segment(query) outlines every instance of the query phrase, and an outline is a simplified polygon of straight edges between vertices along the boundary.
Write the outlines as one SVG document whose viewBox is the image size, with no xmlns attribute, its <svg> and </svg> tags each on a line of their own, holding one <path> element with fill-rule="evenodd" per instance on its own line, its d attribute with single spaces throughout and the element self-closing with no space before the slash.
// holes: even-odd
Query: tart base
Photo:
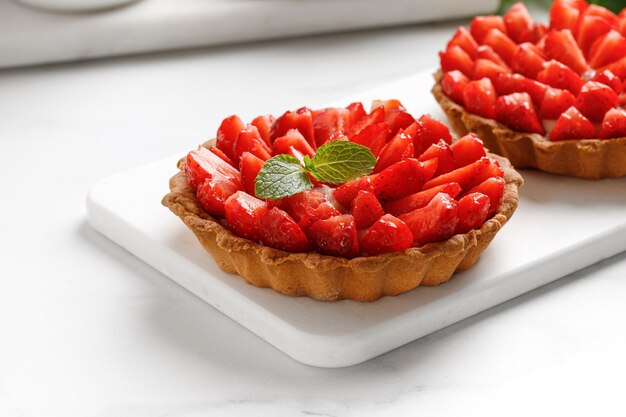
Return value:
<svg viewBox="0 0 626 417">
<path fill-rule="evenodd" d="M 444 93 L 441 83 L 442 74 L 439 70 L 434 76 L 436 82 L 431 91 L 433 95 L 447 116 L 456 134 L 463 135 L 472 132 L 478 135 L 490 151 L 506 157 L 517 168 L 535 168 L 545 172 L 586 179 L 616 178 L 626 176 L 626 138 L 573 140 L 553 142 L 541 135 L 514 131 L 499 122 L 467 112 L 464 107 L 456 103 Z"/>
<path fill-rule="evenodd" d="M 350 259 L 310 253 L 291 253 L 272 248 L 237 236 L 201 208 L 193 190 L 188 184 L 184 170 L 184 159 L 178 165 L 181 171 L 171 178 L 169 184 L 171 192 L 163 198 L 162 203 L 181 219 L 191 230 L 202 245 L 214 258 L 222 271 L 239 275 L 252 285 L 263 288 L 270 288 L 282 294 L 293 296 L 305 296 L 322 301 L 349 299 L 360 301 L 373 301 L 383 296 L 400 294 L 422 285 L 432 286 L 447 282 L 456 271 L 466 270 L 475 264 L 482 252 L 512 215 L 518 204 L 518 187 L 523 184 L 523 180 L 506 159 L 493 155 L 488 155 L 499 161 L 503 169 L 506 182 L 503 199 L 495 215 L 484 223 L 480 229 L 456 235 L 444 241 L 408 249 L 402 252 Z M 209 147 L 212 143 L 208 142 L 202 146 Z"/>
</svg>

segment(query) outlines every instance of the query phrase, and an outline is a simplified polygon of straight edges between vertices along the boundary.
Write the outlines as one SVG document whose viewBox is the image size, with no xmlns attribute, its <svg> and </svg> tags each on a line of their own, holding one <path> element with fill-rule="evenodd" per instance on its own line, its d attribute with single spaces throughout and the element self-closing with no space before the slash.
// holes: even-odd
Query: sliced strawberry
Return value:
<svg viewBox="0 0 626 417">
<path fill-rule="evenodd" d="M 518 92 L 525 92 L 529 94 L 534 103 L 538 104 L 542 101 L 548 86 L 538 81 L 527 78 L 519 74 L 502 74 L 498 76 L 494 85 L 498 95 L 505 95 Z"/>
<path fill-rule="evenodd" d="M 402 131 L 400 131 L 381 149 L 376 165 L 373 172 L 376 173 L 380 172 L 386 168 L 400 161 L 414 156 L 414 148 L 413 139 Z"/>
<path fill-rule="evenodd" d="M 489 30 L 483 39 L 483 44 L 488 45 L 510 66 L 518 45 L 500 30 L 495 28 L 490 30 Z"/>
<path fill-rule="evenodd" d="M 500 16 L 491 15 L 489 16 L 478 16 L 474 17 L 470 24 L 470 32 L 473 37 L 477 43 L 482 44 L 484 43 L 483 40 L 486 35 L 490 30 L 494 28 L 498 29 L 504 33 L 506 33 L 506 29 L 504 21 Z"/>
<path fill-rule="evenodd" d="M 606 19 L 596 16 L 583 16 L 581 20 L 577 35 L 577 42 L 584 54 L 588 57 L 588 51 L 593 42 L 611 30 L 612 26 Z"/>
<path fill-rule="evenodd" d="M 622 58 L 626 55 L 626 39 L 617 30 L 610 30 L 610 31 L 595 41 L 593 43 L 589 49 L 589 63 L 592 67 L 597 68 L 608 65 Z"/>
<path fill-rule="evenodd" d="M 206 178 L 202 184 L 201 183 L 197 190 L 197 196 L 199 204 L 210 214 L 216 216 L 223 217 L 225 213 L 225 203 L 228 198 L 236 192 L 241 190 L 241 183 L 234 181 L 219 173 L 215 173 L 212 177 Z"/>
<path fill-rule="evenodd" d="M 261 231 L 260 224 L 261 218 L 268 209 L 266 202 L 241 191 L 238 191 L 229 197 L 225 203 L 225 216 L 229 227 L 239 236 L 256 241 L 261 239 Z"/>
<path fill-rule="evenodd" d="M 397 107 L 392 109 L 386 110 L 385 122 L 389 125 L 391 130 L 391 134 L 394 135 L 402 129 L 405 129 L 415 122 L 415 120 L 412 115 L 407 112 L 403 107 Z"/>
<path fill-rule="evenodd" d="M 477 137 L 474 133 L 470 133 L 452 143 L 450 147 L 452 151 L 454 159 L 454 169 L 460 168 L 476 161 L 485 156 L 486 154 L 482 140 Z"/>
<path fill-rule="evenodd" d="M 439 120 L 433 118 L 428 114 L 424 114 L 418 120 L 421 127 L 423 128 L 424 140 L 427 144 L 424 148 L 424 151 L 431 144 L 443 139 L 448 144 L 450 144 L 452 140 L 450 132 L 447 126 Z M 407 133 L 409 133 L 410 129 L 407 129 Z M 414 150 L 418 151 L 417 146 Z"/>
<path fill-rule="evenodd" d="M 313 124 L 315 140 L 317 147 L 341 135 L 344 135 L 351 127 L 353 123 L 352 116 L 349 110 L 341 108 L 328 108 L 313 112 Z"/>
<path fill-rule="evenodd" d="M 357 256 L 359 252 L 359 248 L 356 225 L 353 216 L 349 215 L 340 215 L 317 221 L 310 227 L 310 233 L 312 240 L 320 253 L 329 255 L 345 257 L 349 258 Z"/>
<path fill-rule="evenodd" d="M 484 180 L 478 180 L 483 177 L 483 172 L 489 169 L 492 162 L 489 158 L 485 157 L 470 164 L 437 177 L 433 178 L 424 184 L 423 189 L 425 190 L 444 184 L 448 184 L 454 182 L 458 183 L 463 190 L 468 189 Z"/>
<path fill-rule="evenodd" d="M 235 167 L 234 163 L 223 151 L 216 147 L 211 147 L 209 150 L 233 167 Z"/>
<path fill-rule="evenodd" d="M 520 36 L 519 43 L 529 42 L 533 44 L 537 44 L 545 35 L 548 31 L 548 27 L 544 24 L 540 22 L 533 22 L 528 30 L 526 31 Z"/>
<path fill-rule="evenodd" d="M 302 229 L 299 226 L 286 212 L 276 207 L 273 207 L 262 215 L 260 220 L 261 236 L 260 240 L 264 245 L 290 252 L 307 252 L 311 249 L 309 241 Z"/>
<path fill-rule="evenodd" d="M 568 29 L 574 32 L 577 28 L 580 15 L 583 12 L 587 5 L 583 0 L 555 0 L 550 9 L 550 29 L 557 30 L 564 29 Z"/>
<path fill-rule="evenodd" d="M 552 60 L 545 63 L 544 69 L 537 74 L 537 81 L 548 85 L 552 87 L 563 89 L 567 89 L 575 95 L 579 93 L 580 89 L 584 83 L 578 74 L 568 67 L 555 60 Z"/>
<path fill-rule="evenodd" d="M 570 91 L 556 88 L 549 88 L 546 93 L 540 107 L 540 114 L 543 119 L 557 119 L 562 113 L 575 104 L 576 100 L 575 96 Z"/>
<path fill-rule="evenodd" d="M 251 124 L 255 126 L 264 142 L 271 148 L 271 141 L 270 136 L 271 128 L 275 120 L 274 116 L 270 115 L 261 115 L 252 120 Z"/>
<path fill-rule="evenodd" d="M 498 97 L 496 104 L 496 119 L 501 122 L 514 129 L 523 132 L 545 134 L 545 131 L 537 114 L 531 98 L 528 93 L 513 93 Z"/>
<path fill-rule="evenodd" d="M 502 67 L 508 69 L 509 65 L 503 60 L 501 56 L 496 53 L 492 47 L 488 45 L 481 45 L 477 48 L 476 59 L 484 59 L 489 60 Z"/>
<path fill-rule="evenodd" d="M 454 70 L 458 70 L 465 74 L 466 76 L 471 77 L 473 62 L 472 58 L 460 47 L 455 45 L 453 45 L 443 52 L 439 52 L 441 69 L 445 72 Z"/>
<path fill-rule="evenodd" d="M 626 55 L 625 57 L 620 59 L 605 67 L 604 69 L 608 69 L 621 79 L 623 80 L 626 79 Z"/>
<path fill-rule="evenodd" d="M 452 236 L 458 220 L 457 215 L 458 205 L 456 201 L 445 193 L 439 193 L 431 200 L 427 206 L 415 210 L 400 216 L 400 220 L 404 221 L 412 232 L 415 246 L 443 240 Z"/>
<path fill-rule="evenodd" d="M 387 123 L 383 122 L 384 123 L 379 123 L 365 127 L 360 133 L 350 138 L 350 141 L 367 147 L 371 150 L 373 155 L 377 157 L 386 142 L 386 138 L 390 135 L 391 131 Z"/>
<path fill-rule="evenodd" d="M 623 84 L 619 77 L 617 77 L 614 73 L 607 69 L 603 69 L 605 70 L 598 71 L 594 77 L 593 77 L 592 81 L 596 81 L 601 83 L 610 87 L 617 93 L 621 93 L 623 88 Z"/>
<path fill-rule="evenodd" d="M 593 122 L 601 122 L 607 110 L 619 106 L 619 98 L 613 89 L 603 84 L 593 81 L 588 81 L 583 85 L 579 94 L 576 100 L 576 106 L 584 116 Z"/>
<path fill-rule="evenodd" d="M 383 100 L 377 99 L 372 101 L 371 106 L 371 112 L 381 106 L 383 107 L 385 112 L 387 112 L 391 110 L 396 109 L 406 110 L 399 99 L 393 99 Z"/>
<path fill-rule="evenodd" d="M 361 229 L 369 227 L 381 217 L 385 214 L 383 209 L 380 203 L 376 197 L 372 192 L 360 190 L 352 203 L 352 206 L 350 212 L 355 220 L 357 228 Z"/>
<path fill-rule="evenodd" d="M 487 214 L 487 218 L 492 217 L 496 212 L 501 202 L 506 182 L 504 178 L 500 177 L 490 177 L 484 181 L 469 190 L 466 194 L 481 193 L 487 196 L 490 199 L 489 210 Z"/>
<path fill-rule="evenodd" d="M 271 150 L 263 140 L 260 135 L 256 127 L 252 125 L 248 125 L 245 129 L 240 132 L 235 143 L 235 150 L 233 162 L 239 164 L 241 155 L 245 152 L 249 152 L 253 154 L 264 161 L 272 157 Z"/>
<path fill-rule="evenodd" d="M 311 225 L 317 221 L 327 219 L 341 214 L 327 199 L 323 193 L 313 190 L 309 190 L 284 198 L 280 207 L 288 213 L 306 233 L 309 230 Z"/>
<path fill-rule="evenodd" d="M 596 135 L 596 131 L 592 123 L 576 109 L 576 107 L 572 106 L 558 118 L 556 123 L 549 136 L 550 140 L 555 141 L 594 138 Z"/>
<path fill-rule="evenodd" d="M 503 18 L 507 33 L 514 42 L 519 43 L 523 35 L 530 30 L 531 30 L 533 21 L 526 7 L 521 2 L 513 5 L 505 14 Z"/>
<path fill-rule="evenodd" d="M 489 78 L 493 82 L 497 78 L 499 74 L 506 74 L 511 72 L 510 69 L 501 66 L 497 64 L 490 60 L 484 59 L 477 59 L 474 63 L 472 71 L 472 77 L 474 80 L 478 80 L 482 78 Z"/>
<path fill-rule="evenodd" d="M 602 122 L 600 133 L 600 138 L 619 138 L 626 137 L 626 110 L 619 108 L 611 109 L 606 113 Z"/>
<path fill-rule="evenodd" d="M 296 129 L 288 130 L 285 135 L 275 139 L 272 148 L 272 155 L 285 154 L 292 154 L 289 148 L 294 148 L 303 155 L 307 155 L 312 158 L 316 152 L 313 149 L 300 132 Z"/>
<path fill-rule="evenodd" d="M 289 130 L 296 129 L 304 136 L 306 140 L 313 149 L 316 149 L 315 136 L 314 137 L 313 119 L 311 110 L 305 107 L 303 107 L 294 112 L 288 111 L 274 121 L 270 131 L 270 137 L 272 141 L 279 137 L 284 136 Z"/>
<path fill-rule="evenodd" d="M 425 161 L 422 162 L 422 163 L 424 170 L 424 182 L 425 182 L 431 179 L 434 175 L 437 169 L 438 165 L 438 158 L 432 158 L 432 159 Z"/>
<path fill-rule="evenodd" d="M 216 147 L 225 153 L 231 160 L 235 160 L 235 142 L 240 132 L 246 127 L 242 120 L 235 114 L 224 119 L 219 126 L 216 136 Z"/>
<path fill-rule="evenodd" d="M 263 166 L 265 162 L 251 153 L 249 152 L 244 152 L 241 157 L 240 162 L 240 166 L 241 178 L 243 185 L 245 191 L 250 195 L 255 196 L 255 181 L 258 174 Z"/>
<path fill-rule="evenodd" d="M 190 152 L 187 156 L 184 169 L 190 186 L 195 190 L 207 179 L 219 174 L 231 180 L 241 188 L 241 177 L 239 171 L 235 168 L 204 147 L 199 148 Z"/>
<path fill-rule="evenodd" d="M 348 133 L 349 138 L 360 133 L 363 129 L 370 125 L 385 122 L 385 110 L 383 106 L 379 106 L 379 107 L 373 110 L 368 114 L 360 119 L 354 124 Z"/>
<path fill-rule="evenodd" d="M 333 196 L 340 205 L 347 209 L 351 207 L 352 202 L 356 197 L 360 190 L 370 191 L 374 192 L 374 188 L 372 184 L 373 179 L 377 176 L 374 175 L 370 175 L 342 184 L 333 191 Z"/>
<path fill-rule="evenodd" d="M 467 233 L 471 230 L 480 228 L 488 217 L 490 202 L 489 197 L 481 193 L 472 193 L 466 195 L 458 201 L 458 205 L 457 216 L 458 220 L 454 232 L 456 234 L 462 234 Z"/>
<path fill-rule="evenodd" d="M 361 102 L 354 102 L 347 106 L 346 109 L 351 113 L 353 122 L 355 123 L 361 120 L 361 119 L 367 115 L 367 114 Z"/>
<path fill-rule="evenodd" d="M 496 92 L 492 83 L 488 78 L 483 78 L 479 80 L 470 81 L 465 87 L 463 97 L 464 106 L 466 110 L 477 115 L 492 119 L 495 118 L 495 110 Z"/>
<path fill-rule="evenodd" d="M 389 202 L 384 204 L 385 211 L 394 215 L 398 216 L 426 206 L 438 193 L 445 193 L 454 198 L 461 193 L 461 186 L 457 183 L 449 183 L 447 184 L 442 184 L 426 190 L 418 192 L 394 201 Z"/>
<path fill-rule="evenodd" d="M 404 222 L 390 214 L 385 214 L 376 221 L 366 232 L 361 243 L 361 249 L 364 254 L 371 255 L 375 255 L 392 252 L 399 252 L 411 247 L 413 243 L 413 236 L 410 229 Z"/>
<path fill-rule="evenodd" d="M 600 17 L 604 19 L 609 22 L 613 26 L 618 25 L 618 17 L 611 11 L 604 7 L 594 4 L 590 4 L 584 11 L 583 16 L 589 16 Z"/>
<path fill-rule="evenodd" d="M 535 45 L 526 42 L 519 45 L 514 56 L 513 55 L 511 66 L 514 71 L 524 76 L 534 79 L 543 68 L 543 66 L 546 61 L 538 50 Z"/>
<path fill-rule="evenodd" d="M 436 171 L 434 175 L 436 176 L 450 171 L 455 168 L 455 162 L 454 155 L 449 145 L 442 139 L 436 143 L 432 144 L 426 151 L 419 156 L 418 161 L 427 161 L 437 157 L 438 163 Z"/>
<path fill-rule="evenodd" d="M 589 69 L 589 66 L 586 61 L 583 53 L 578 46 L 570 30 L 564 29 L 565 30 L 549 32 L 546 36 L 545 41 L 544 51 L 547 58 L 557 60 L 570 68 L 580 75 Z"/>
<path fill-rule="evenodd" d="M 463 104 L 463 91 L 469 80 L 464 74 L 457 70 L 456 70 L 445 73 L 441 82 L 444 93 L 450 97 L 454 101 L 459 104 Z"/>
<path fill-rule="evenodd" d="M 448 48 L 455 45 L 461 47 L 473 60 L 476 56 L 476 50 L 478 46 L 476 41 L 465 27 L 459 26 L 457 30 L 447 45 L 447 49 Z"/>
<path fill-rule="evenodd" d="M 424 183 L 424 169 L 421 163 L 417 159 L 409 158 L 396 163 L 386 168 L 382 171 L 371 181 L 374 188 L 374 193 L 380 201 L 389 201 L 398 199 L 421 190 Z"/>
</svg>

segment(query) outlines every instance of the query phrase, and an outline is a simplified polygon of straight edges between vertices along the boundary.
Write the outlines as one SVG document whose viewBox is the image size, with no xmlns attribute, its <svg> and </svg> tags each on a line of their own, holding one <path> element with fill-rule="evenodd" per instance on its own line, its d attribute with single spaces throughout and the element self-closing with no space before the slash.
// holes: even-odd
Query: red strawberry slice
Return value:
<svg viewBox="0 0 626 417">
<path fill-rule="evenodd" d="M 465 74 L 466 76 L 471 77 L 473 62 L 472 58 L 459 46 L 453 45 L 443 52 L 439 52 L 440 60 L 440 64 L 443 71 L 446 72 L 454 70 L 458 70 Z"/>
<path fill-rule="evenodd" d="M 234 163 L 223 151 L 216 147 L 211 147 L 209 150 L 216 155 L 233 167 L 235 167 Z"/>
<path fill-rule="evenodd" d="M 622 92 L 623 86 L 622 82 L 619 77 L 617 77 L 614 73 L 607 69 L 605 69 L 596 73 L 596 74 L 591 81 L 596 81 L 608 86 L 612 88 L 615 92 L 619 94 Z"/>
<path fill-rule="evenodd" d="M 489 210 L 487 214 L 487 218 L 493 217 L 500 205 L 506 183 L 505 179 L 501 177 L 491 177 L 482 182 L 468 191 L 467 194 L 478 193 L 486 195 L 490 199 Z"/>
<path fill-rule="evenodd" d="M 392 252 L 399 252 L 411 247 L 413 243 L 413 236 L 408 226 L 401 220 L 389 214 L 386 214 L 376 221 L 367 231 L 361 243 L 361 249 L 364 254 L 371 255 L 375 255 Z"/>
<path fill-rule="evenodd" d="M 464 107 L 471 113 L 491 119 L 495 118 L 495 110 L 496 92 L 492 83 L 488 78 L 481 78 L 483 79 L 471 81 L 465 86 L 463 97 Z"/>
<path fill-rule="evenodd" d="M 399 131 L 381 150 L 376 165 L 373 172 L 375 173 L 380 172 L 384 169 L 402 160 L 413 157 L 414 153 L 414 148 L 413 139 L 402 131 Z"/>
<path fill-rule="evenodd" d="M 304 136 L 306 140 L 313 149 L 316 149 L 316 145 L 314 133 L 312 111 L 304 106 L 295 112 L 288 111 L 274 121 L 270 131 L 270 137 L 272 141 L 279 137 L 284 136 L 290 129 L 296 129 Z"/>
<path fill-rule="evenodd" d="M 438 158 L 434 158 L 426 161 L 423 161 L 422 163 L 424 170 L 424 182 L 425 182 L 431 179 L 434 175 L 437 169 L 438 165 Z"/>
<path fill-rule="evenodd" d="M 252 125 L 248 125 L 245 129 L 240 132 L 235 143 L 235 151 L 233 161 L 235 164 L 239 164 L 241 155 L 245 152 L 249 152 L 263 160 L 267 160 L 272 157 L 271 151 L 260 135 L 256 127 Z"/>
<path fill-rule="evenodd" d="M 550 11 L 550 29 L 558 30 L 563 29 L 568 29 L 575 31 L 578 25 L 578 21 L 581 14 L 587 6 L 586 2 L 583 0 L 555 0 L 552 5 Z"/>
<path fill-rule="evenodd" d="M 478 160 L 486 155 L 483 143 L 474 133 L 470 133 L 454 142 L 450 147 L 452 151 L 454 159 L 454 169 L 456 169 L 465 166 Z"/>
<path fill-rule="evenodd" d="M 504 68 L 509 68 L 509 66 L 493 49 L 493 48 L 487 45 L 481 45 L 477 48 L 476 59 L 484 59 L 489 60 L 499 65 Z"/>
<path fill-rule="evenodd" d="M 512 60 L 517 48 L 517 44 L 512 40 L 501 30 L 495 28 L 490 30 L 489 30 L 483 39 L 483 44 L 490 46 L 510 67 Z"/>
<path fill-rule="evenodd" d="M 600 134 L 600 138 L 617 138 L 626 137 L 626 110 L 619 108 L 615 108 L 609 110 L 604 117 L 601 127 Z"/>
<path fill-rule="evenodd" d="M 424 183 L 424 169 L 422 164 L 417 160 L 409 157 L 386 168 L 372 179 L 372 184 L 374 188 L 374 193 L 380 201 L 389 201 L 398 199 L 421 190 Z"/>
<path fill-rule="evenodd" d="M 603 84 L 593 81 L 588 81 L 583 85 L 579 94 L 576 100 L 576 106 L 584 116 L 593 122 L 600 122 L 608 110 L 619 105 L 619 98 L 613 89 Z"/>
<path fill-rule="evenodd" d="M 548 27 L 544 24 L 539 22 L 533 22 L 530 28 L 520 36 L 519 43 L 529 42 L 533 44 L 538 44 L 548 31 Z"/>
<path fill-rule="evenodd" d="M 418 160 L 423 162 L 437 158 L 438 161 L 437 168 L 434 175 L 436 176 L 450 171 L 455 168 L 455 162 L 454 155 L 449 145 L 441 138 L 437 143 L 432 144 L 426 151 L 419 156 Z"/>
<path fill-rule="evenodd" d="M 449 48 L 456 45 L 463 49 L 473 60 L 476 56 L 476 50 L 478 46 L 476 41 L 465 27 L 459 26 L 457 30 L 447 45 L 447 48 Z"/>
<path fill-rule="evenodd" d="M 506 74 L 511 72 L 510 69 L 504 67 L 497 64 L 490 60 L 484 59 L 477 59 L 474 63 L 472 71 L 472 77 L 474 80 L 478 80 L 482 78 L 489 78 L 493 83 L 499 74 Z"/>
<path fill-rule="evenodd" d="M 370 175 L 342 184 L 333 191 L 333 196 L 340 205 L 347 209 L 351 207 L 352 202 L 356 197 L 360 190 L 371 191 L 375 191 L 372 183 L 376 175 Z"/>
<path fill-rule="evenodd" d="M 484 171 L 488 170 L 492 162 L 489 158 L 485 157 L 470 164 L 432 179 L 425 183 L 423 187 L 424 190 L 437 186 L 454 182 L 458 183 L 464 190 L 469 188 L 483 181 Z"/>
<path fill-rule="evenodd" d="M 463 104 L 463 91 L 469 80 L 464 74 L 457 70 L 456 70 L 445 73 L 441 82 L 444 93 L 450 97 L 454 101 L 459 104 Z"/>
<path fill-rule="evenodd" d="M 352 115 L 349 110 L 341 108 L 329 108 L 313 112 L 313 125 L 315 140 L 317 147 L 346 133 L 351 127 L 353 123 Z"/>
<path fill-rule="evenodd" d="M 353 122 L 355 123 L 361 120 L 361 119 L 367 115 L 367 114 L 361 102 L 354 102 L 347 106 L 346 109 L 351 113 Z"/>
<path fill-rule="evenodd" d="M 235 160 L 235 142 L 239 134 L 246 126 L 238 116 L 232 115 L 223 120 L 218 129 L 216 136 L 216 144 L 217 148 L 224 152 L 231 160 Z"/>
<path fill-rule="evenodd" d="M 552 60 L 545 63 L 544 69 L 537 74 L 537 81 L 548 85 L 552 87 L 563 89 L 567 89 L 575 95 L 579 93 L 580 89 L 584 83 L 582 79 L 571 69 L 557 61 Z"/>
<path fill-rule="evenodd" d="M 604 68 L 609 70 L 615 74 L 618 77 L 623 80 L 626 79 L 626 57 L 624 57 L 617 61 L 616 61 L 609 65 Z"/>
<path fill-rule="evenodd" d="M 488 16 L 478 16 L 474 17 L 470 24 L 470 32 L 473 37 L 477 43 L 482 44 L 485 36 L 492 28 L 498 29 L 504 33 L 506 33 L 506 29 L 505 24 L 501 16 L 490 15 Z"/>
<path fill-rule="evenodd" d="M 447 184 L 443 184 L 402 198 L 391 202 L 385 203 L 384 207 L 385 211 L 394 215 L 398 216 L 426 206 L 437 194 L 442 193 L 447 194 L 453 198 L 460 194 L 461 188 L 458 183 L 449 183 Z"/>
<path fill-rule="evenodd" d="M 593 4 L 591 4 L 584 10 L 583 17 L 588 16 L 600 17 L 604 19 L 609 22 L 613 26 L 618 25 L 618 17 L 611 11 L 604 7 Z"/>
<path fill-rule="evenodd" d="M 387 123 L 383 122 L 367 126 L 358 134 L 349 139 L 350 141 L 367 147 L 371 150 L 373 155 L 377 157 L 385 144 L 387 138 L 392 133 Z"/>
<path fill-rule="evenodd" d="M 570 107 L 574 105 L 576 101 L 575 96 L 570 91 L 554 88 L 549 88 L 546 93 L 540 107 L 540 114 L 545 119 L 556 119 Z"/>
<path fill-rule="evenodd" d="M 511 39 L 517 43 L 521 42 L 521 40 L 524 34 L 532 29 L 532 19 L 526 7 L 521 2 L 513 5 L 505 14 L 503 18 L 507 32 Z"/>
<path fill-rule="evenodd" d="M 311 225 L 317 221 L 327 219 L 341 214 L 327 199 L 323 193 L 312 190 L 308 190 L 303 192 L 284 198 L 280 208 L 286 211 L 298 224 L 305 232 L 309 230 Z"/>
<path fill-rule="evenodd" d="M 577 35 L 577 42 L 583 52 L 588 58 L 588 51 L 593 42 L 611 30 L 612 26 L 606 19 L 598 16 L 584 16 L 581 20 Z"/>
<path fill-rule="evenodd" d="M 308 157 L 313 157 L 315 153 L 313 149 L 300 132 L 296 129 L 288 130 L 285 135 L 275 139 L 272 148 L 272 155 L 285 154 L 292 154 L 291 148 L 296 149 L 300 154 L 310 156 Z"/>
<path fill-rule="evenodd" d="M 547 58 L 557 60 L 570 68 L 580 75 L 590 68 L 586 61 L 583 53 L 578 46 L 570 30 L 566 29 L 558 31 L 553 31 L 548 33 L 545 38 L 545 42 L 544 51 Z"/>
<path fill-rule="evenodd" d="M 243 153 L 240 162 L 240 166 L 241 178 L 243 185 L 244 190 L 250 195 L 255 196 L 255 181 L 258 174 L 263 166 L 265 162 L 259 158 L 252 154 L 248 152 Z"/>
<path fill-rule="evenodd" d="M 241 191 L 238 191 L 229 197 L 225 203 L 225 215 L 229 227 L 239 236 L 256 241 L 261 240 L 261 230 L 260 225 L 261 218 L 268 209 L 266 202 Z"/>
<path fill-rule="evenodd" d="M 406 223 L 413 235 L 414 245 L 420 245 L 443 240 L 452 236 L 458 220 L 457 215 L 458 205 L 456 201 L 445 193 L 439 193 L 431 200 L 427 206 L 402 215 L 398 218 Z"/>
<path fill-rule="evenodd" d="M 391 134 L 395 135 L 399 131 L 402 129 L 405 129 L 415 122 L 415 119 L 402 107 L 397 107 L 392 109 L 386 110 L 386 115 L 385 119 L 391 130 Z"/>
<path fill-rule="evenodd" d="M 516 130 L 523 132 L 545 134 L 545 131 L 541 123 L 537 114 L 531 98 L 528 93 L 514 93 L 498 97 L 496 104 L 496 116 L 497 120 L 507 125 Z"/>
<path fill-rule="evenodd" d="M 511 66 L 515 72 L 530 78 L 536 78 L 538 73 L 542 71 L 544 63 L 546 62 L 541 53 L 536 46 L 527 42 L 519 45 L 514 56 L 513 55 Z"/>
<path fill-rule="evenodd" d="M 351 258 L 357 256 L 359 252 L 359 245 L 355 221 L 352 215 L 340 215 L 317 221 L 310 227 L 310 233 L 312 240 L 320 253 L 330 255 Z"/>
<path fill-rule="evenodd" d="M 428 114 L 424 114 L 418 119 L 420 126 L 423 128 L 424 142 L 428 144 L 422 149 L 424 150 L 433 143 L 443 139 L 446 143 L 450 144 L 452 139 L 449 129 L 445 124 L 438 120 L 433 118 Z M 419 150 L 416 146 L 415 151 Z M 407 128 L 407 134 L 410 131 Z M 413 137 L 413 133 L 410 133 Z"/>
<path fill-rule="evenodd" d="M 529 94 L 534 103 L 540 104 L 543 99 L 545 93 L 548 88 L 548 86 L 540 82 L 525 77 L 519 74 L 503 74 L 498 76 L 494 85 L 498 95 L 505 95 L 518 92 L 525 92 Z"/>
<path fill-rule="evenodd" d="M 617 30 L 612 30 L 607 33 L 593 42 L 589 50 L 589 64 L 595 68 L 606 66 L 622 58 L 626 55 L 626 39 Z"/>
<path fill-rule="evenodd" d="M 367 126 L 379 123 L 385 122 L 385 110 L 383 106 L 379 106 L 379 107 L 373 110 L 368 114 L 360 119 L 359 121 L 354 124 L 348 133 L 349 138 L 360 133 Z"/>
<path fill-rule="evenodd" d="M 273 207 L 262 215 L 260 221 L 261 236 L 260 239 L 264 245 L 290 252 L 306 252 L 311 249 L 309 241 L 302 229 L 298 225 L 286 212 L 276 207 Z"/>
<path fill-rule="evenodd" d="M 383 209 L 380 203 L 376 197 L 372 192 L 360 190 L 352 203 L 350 213 L 354 217 L 357 228 L 365 228 L 369 227 L 381 217 L 385 214 Z"/>
<path fill-rule="evenodd" d="M 596 137 L 596 131 L 592 123 L 576 109 L 577 108 L 572 106 L 560 116 L 549 136 L 550 140 L 555 141 L 592 138 Z"/>
<path fill-rule="evenodd" d="M 271 128 L 275 120 L 274 115 L 261 115 L 252 120 L 251 124 L 255 126 L 264 142 L 271 148 L 271 141 L 270 136 Z"/>
<path fill-rule="evenodd" d="M 239 171 L 235 168 L 204 147 L 199 148 L 190 152 L 187 156 L 185 166 L 185 172 L 190 185 L 195 191 L 207 179 L 220 174 L 232 181 L 241 189 L 241 177 Z"/>
<path fill-rule="evenodd" d="M 471 230 L 480 228 L 484 223 L 488 216 L 490 201 L 489 197 L 481 193 L 472 193 L 466 195 L 458 201 L 458 207 L 457 214 L 458 220 L 454 232 L 456 234 L 462 234 L 467 233 Z"/>
<path fill-rule="evenodd" d="M 227 199 L 236 192 L 241 190 L 241 182 L 238 183 L 228 178 L 221 174 L 216 172 L 213 176 L 206 178 L 202 184 L 201 183 L 197 190 L 197 197 L 200 204 L 209 214 L 223 217 L 225 213 L 225 208 L 224 206 Z"/>
</svg>

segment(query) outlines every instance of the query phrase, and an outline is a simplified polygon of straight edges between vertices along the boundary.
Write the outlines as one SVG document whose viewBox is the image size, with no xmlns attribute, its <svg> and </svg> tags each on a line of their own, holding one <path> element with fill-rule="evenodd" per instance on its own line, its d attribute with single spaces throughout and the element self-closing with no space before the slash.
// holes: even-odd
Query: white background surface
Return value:
<svg viewBox="0 0 626 417">
<path fill-rule="evenodd" d="M 338 370 L 311 368 L 291 360 L 94 231 L 85 222 L 84 196 L 94 182 L 111 174 L 192 147 L 213 134 L 220 119 L 236 111 L 245 118 L 307 104 L 312 107 L 436 64 L 436 50 L 446 41 L 455 25 L 445 24 L 218 49 L 0 72 L 0 183 L 2 190 L 0 233 L 0 416 L 219 416 L 242 415 L 302 416 L 505 415 L 624 415 L 623 389 L 626 370 L 626 253 L 618 256 L 363 364 Z"/>
</svg>

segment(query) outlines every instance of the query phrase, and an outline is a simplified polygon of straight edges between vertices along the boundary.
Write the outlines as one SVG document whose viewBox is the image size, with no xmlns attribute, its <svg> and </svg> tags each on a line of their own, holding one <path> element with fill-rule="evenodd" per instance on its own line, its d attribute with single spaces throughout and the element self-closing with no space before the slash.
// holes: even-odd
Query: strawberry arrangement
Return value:
<svg viewBox="0 0 626 417">
<path fill-rule="evenodd" d="M 329 108 L 318 110 L 304 108 L 284 113 L 281 117 L 259 116 L 246 125 L 236 116 L 225 118 L 219 127 L 214 145 L 191 151 L 185 159 L 184 170 L 188 184 L 194 191 L 200 206 L 237 236 L 288 252 L 311 252 L 348 258 L 403 251 L 408 248 L 442 240 L 480 228 L 484 222 L 495 214 L 501 202 L 505 186 L 502 169 L 497 161 L 487 156 L 481 140 L 475 134 L 469 134 L 452 143 L 450 132 L 445 125 L 427 115 L 416 119 L 396 100 L 374 101 L 369 114 L 359 102 L 344 108 Z M 451 78 L 461 73 L 453 68 Z"/>
<path fill-rule="evenodd" d="M 626 9 L 618 15 L 600 6 L 587 4 L 584 0 L 555 0 L 551 8 L 549 26 L 533 21 L 524 5 L 518 2 L 503 16 L 478 16 L 473 19 L 468 29 L 460 26 L 440 56 L 442 75 L 441 85 L 445 94 L 472 114 L 499 121 L 514 131 L 544 135 L 551 141 L 622 138 L 626 136 L 626 111 L 621 107 L 626 101 Z"/>
</svg>

